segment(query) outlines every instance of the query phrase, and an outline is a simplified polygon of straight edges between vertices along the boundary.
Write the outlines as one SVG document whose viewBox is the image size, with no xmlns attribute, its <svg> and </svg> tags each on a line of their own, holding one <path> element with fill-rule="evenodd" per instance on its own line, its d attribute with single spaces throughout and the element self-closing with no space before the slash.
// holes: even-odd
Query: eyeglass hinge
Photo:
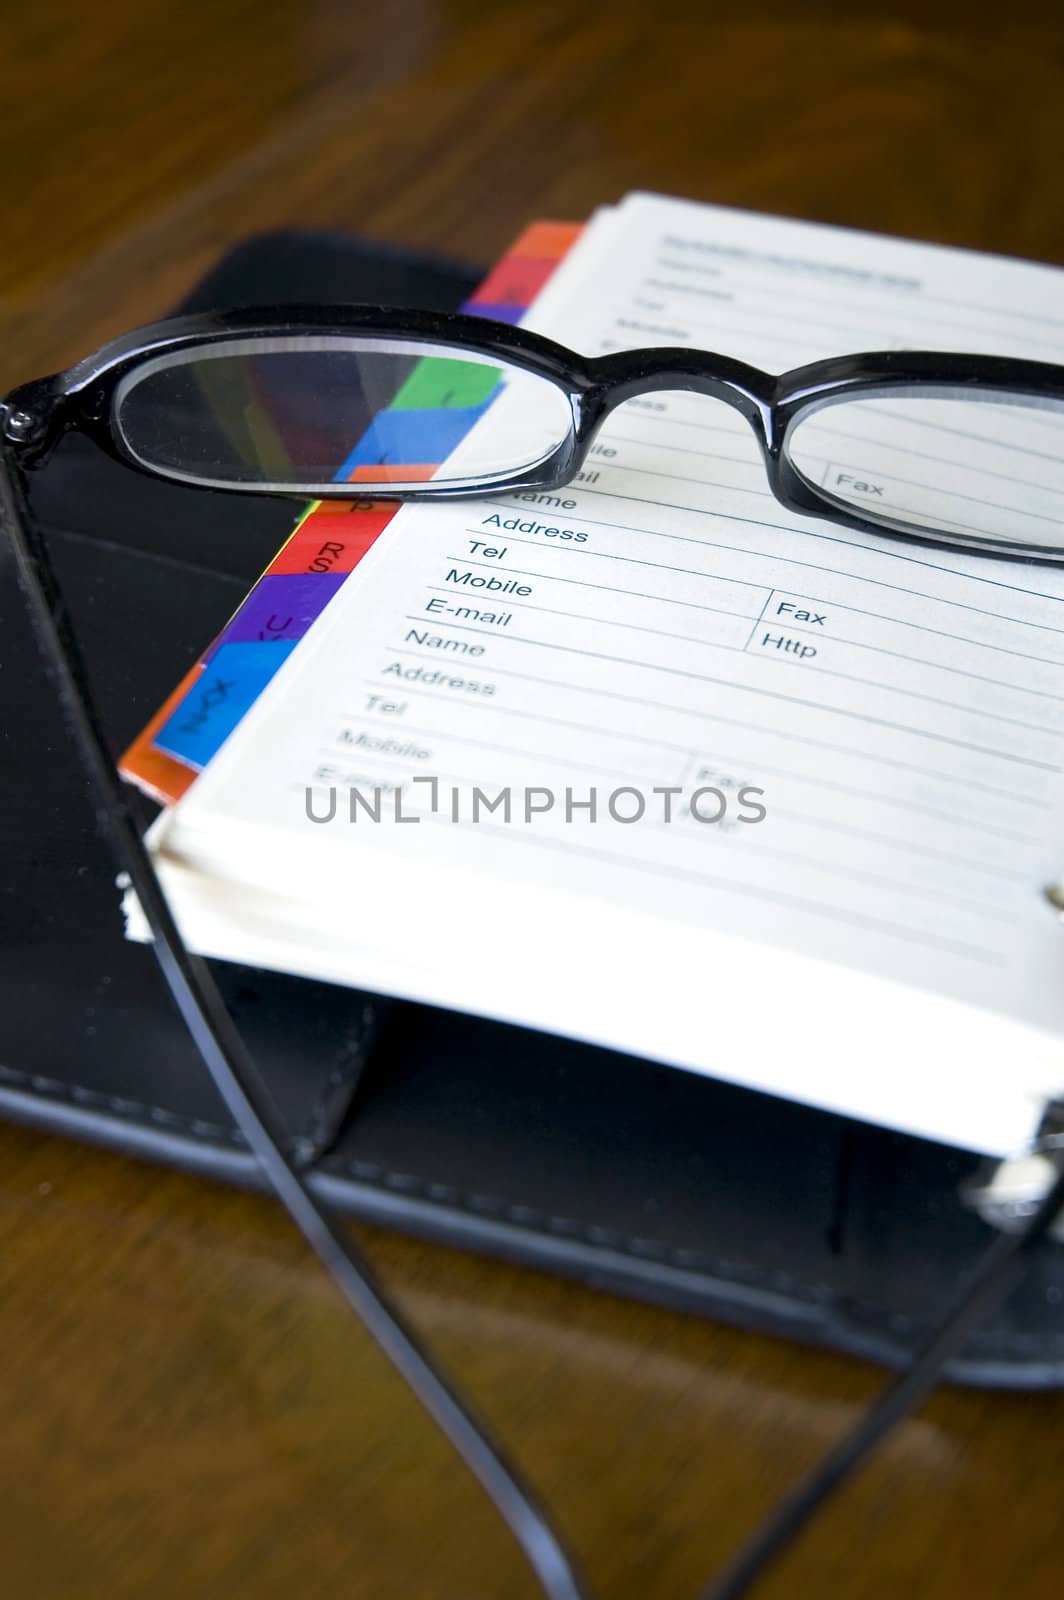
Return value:
<svg viewBox="0 0 1064 1600">
<path fill-rule="evenodd" d="M 1064 1098 L 1047 1103 L 1036 1135 L 1027 1150 L 1004 1160 L 984 1162 L 962 1189 L 962 1199 L 990 1225 L 1007 1232 L 1016 1231 L 1034 1211 L 1064 1167 Z M 1063 881 L 1046 886 L 1043 892 L 1046 901 L 1064 924 L 1064 885 Z M 1064 1243 L 1064 1216 L 1060 1216 L 1049 1236 Z"/>
<path fill-rule="evenodd" d="M 0 406 L 0 437 L 11 443 L 22 444 L 30 442 L 41 432 L 43 425 L 43 418 L 11 402 L 2 402 Z"/>
</svg>

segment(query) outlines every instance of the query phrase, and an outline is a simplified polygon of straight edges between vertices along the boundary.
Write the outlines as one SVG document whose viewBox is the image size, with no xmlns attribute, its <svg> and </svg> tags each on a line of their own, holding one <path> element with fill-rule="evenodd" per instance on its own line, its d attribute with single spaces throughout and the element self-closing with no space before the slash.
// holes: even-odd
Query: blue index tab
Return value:
<svg viewBox="0 0 1064 1600">
<path fill-rule="evenodd" d="M 491 402 L 490 398 L 476 406 L 385 410 L 378 414 L 338 472 L 336 481 L 346 481 L 357 466 L 441 465 L 487 409 Z"/>
<path fill-rule="evenodd" d="M 218 751 L 298 642 L 281 640 L 263 642 L 253 641 L 224 644 L 205 665 L 200 678 L 156 734 L 153 743 L 156 748 L 200 770 Z"/>
</svg>

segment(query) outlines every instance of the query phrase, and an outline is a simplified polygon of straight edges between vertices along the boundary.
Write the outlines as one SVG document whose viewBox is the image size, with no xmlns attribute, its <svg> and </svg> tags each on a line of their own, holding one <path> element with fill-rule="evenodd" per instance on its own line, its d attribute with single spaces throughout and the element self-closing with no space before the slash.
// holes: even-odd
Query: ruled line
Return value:
<svg viewBox="0 0 1064 1600">
<path fill-rule="evenodd" d="M 706 765 L 715 764 L 748 772 L 748 782 L 767 773 L 817 788 L 840 793 L 922 815 L 1021 846 L 1034 846 L 1041 843 L 1037 836 L 1018 833 L 990 822 L 932 808 L 910 798 L 824 778 L 816 774 L 763 762 L 760 758 L 738 757 L 699 747 L 692 752 L 690 744 L 668 741 L 652 735 L 559 717 L 553 714 L 505 705 L 460 701 L 448 694 L 404 684 L 403 697 L 421 698 L 446 704 L 449 709 L 466 710 L 478 716 L 493 715 L 508 721 L 515 718 L 534 721 L 588 735 L 601 735 L 660 748 Z M 385 726 L 368 711 L 343 713 L 350 721 L 369 720 L 373 726 Z M 412 659 L 425 659 L 419 651 L 398 648 L 391 652 Z M 365 685 L 378 692 L 379 678 L 366 678 Z M 828 748 L 863 759 L 862 753 L 829 746 Z M 690 711 L 690 715 L 701 718 L 703 713 Z M 464 736 L 455 729 L 453 736 L 460 739 Z M 561 686 L 579 689 L 580 685 Z M 555 680 L 533 680 L 545 683 Z"/>
<path fill-rule="evenodd" d="M 750 613 L 688 600 L 605 584 L 592 580 L 563 577 L 537 570 L 515 568 L 511 564 L 450 555 L 445 555 L 443 559 L 460 565 L 471 566 L 493 571 L 504 571 L 553 583 L 572 585 L 635 598 L 704 611 L 715 614 L 749 620 Z M 512 539 L 508 536 L 507 542 L 518 543 L 530 548 L 544 549 L 528 540 Z M 751 584 L 747 587 L 765 590 L 768 595 L 772 592 L 769 586 Z"/>
<path fill-rule="evenodd" d="M 790 555 L 668 531 L 589 517 L 578 509 L 570 514 L 574 521 L 692 545 L 705 550 L 719 550 L 840 577 L 849 582 L 865 583 L 988 617 L 1019 627 L 1028 627 L 1060 637 L 1064 634 L 1064 622 L 1053 624 L 1036 622 L 868 575 L 808 561 Z M 994 580 L 900 555 L 896 552 L 814 531 L 724 512 L 645 499 L 641 497 L 579 486 L 572 491 L 576 494 L 618 500 L 649 507 L 685 511 L 704 516 L 836 544 L 870 555 L 911 562 L 960 581 L 987 584 L 1056 604 L 1064 601 L 1064 596 L 1048 595 L 1019 586 L 1002 584 Z M 608 559 L 637 561 L 633 558 L 566 544 L 561 546 L 567 553 L 596 554 Z M 735 581 L 696 569 L 676 567 L 667 570 L 690 571 L 702 577 L 714 576 L 715 581 Z M 526 509 L 493 500 L 502 510 L 528 517 Z M 481 538 L 483 529 L 466 530 Z"/>
<path fill-rule="evenodd" d="M 569 767 L 614 773 L 639 783 L 646 783 L 646 775 L 606 763 L 591 763 L 550 751 L 532 751 L 505 743 L 472 736 L 452 728 L 411 727 L 404 722 L 400 727 L 390 720 L 374 719 L 371 712 L 345 713 L 345 722 L 352 725 L 367 724 L 374 729 L 395 730 L 393 737 L 452 742 L 471 745 L 504 755 L 555 764 L 562 769 Z M 860 828 L 833 818 L 819 818 L 799 812 L 785 814 L 785 820 L 793 826 L 822 828 L 883 845 L 899 851 L 949 863 L 1015 884 L 1030 884 L 1028 876 L 980 857 L 974 858 L 917 842 L 911 839 Z M 683 758 L 685 769 L 693 761 L 704 764 L 709 757 L 680 746 L 669 746 L 670 753 Z M 883 798 L 867 791 L 854 790 L 829 782 L 818 786 L 837 789 L 875 799 Z M 381 758 L 406 763 L 409 771 L 411 759 L 392 752 L 381 752 Z M 349 752 L 358 749 L 340 736 L 331 741 Z M 531 720 L 557 725 L 558 719 L 541 718 L 535 713 L 524 713 Z M 468 707 L 475 711 L 490 710 L 506 718 L 509 714 L 498 707 Z M 585 728 L 580 731 L 596 732 L 600 737 L 611 737 L 609 730 Z M 982 830 L 998 838 L 1003 836 L 1003 831 L 986 826 Z M 808 856 L 788 853 L 810 865 L 816 865 Z M 426 691 L 412 690 L 413 695 L 433 699 Z M 379 752 L 365 749 L 367 758 L 375 758 Z M 802 774 L 796 774 L 797 780 L 816 783 Z M 1021 836 L 1011 835 L 1021 843 L 1031 842 Z M 668 775 L 663 772 L 656 775 L 664 781 Z M 757 763 L 759 781 L 763 771 Z M 639 738 L 623 734 L 616 737 Z"/>
<path fill-rule="evenodd" d="M 586 856 L 623 868 L 677 880 L 683 884 L 697 883 L 747 899 L 760 899 L 783 905 L 846 925 L 858 926 L 877 933 L 924 945 L 995 966 L 1005 965 L 1005 958 L 1001 952 L 933 933 L 918 927 L 891 921 L 756 884 L 742 883 L 687 866 L 675 868 L 667 865 L 590 847 L 528 831 L 512 829 L 505 830 L 505 837 L 539 846 Z M 482 822 L 477 825 L 499 835 L 504 834 L 503 827 Z M 447 819 L 435 815 L 432 819 L 447 826 Z"/>
<path fill-rule="evenodd" d="M 478 628 L 466 623 L 451 622 L 438 613 L 433 619 L 433 625 L 486 638 L 579 656 L 724 686 L 738 693 L 754 694 L 892 729 L 911 736 L 931 739 L 980 754 L 1055 773 L 1064 771 L 1061 766 L 1030 756 L 981 745 L 932 730 L 924 729 L 847 707 L 838 707 L 819 701 L 680 667 L 597 651 L 582 647 Z M 819 673 L 859 682 L 878 689 L 995 720 L 1031 731 L 1049 733 L 1055 732 L 992 713 L 923 695 L 915 691 L 858 679 L 825 667 Z M 700 641 L 706 647 L 740 653 L 732 647 L 711 641 Z M 406 613 L 405 620 L 424 625 L 425 617 Z"/>
<path fill-rule="evenodd" d="M 681 706 L 669 701 L 654 700 L 618 691 L 552 677 L 548 678 L 492 664 L 491 678 L 507 677 L 552 688 L 600 696 L 627 704 L 694 717 L 700 721 L 711 721 L 769 735 L 856 759 L 867 760 L 938 781 L 958 784 L 966 790 L 974 789 L 1017 804 L 1025 804 L 1041 810 L 1054 809 L 1050 801 L 961 775 L 908 762 L 876 752 L 857 750 L 851 745 L 842 745 L 784 728 L 777 728 L 707 710 Z M 425 662 L 427 658 L 423 652 L 393 647 L 388 653 Z M 511 707 L 506 707 L 507 715 L 519 714 Z M 590 732 L 596 731 L 594 725 L 587 725 Z M 378 677 L 386 677 L 382 669 Z"/>
<path fill-rule="evenodd" d="M 757 856 L 800 863 L 805 868 L 842 881 L 890 890 L 893 895 L 907 895 L 915 899 L 979 914 L 988 918 L 996 926 L 1014 922 L 1016 917 L 1003 909 L 1000 902 L 987 903 L 962 894 L 952 893 L 927 883 L 912 883 L 830 859 L 813 859 L 806 852 L 766 843 L 760 836 L 756 839 L 749 834 L 750 844 L 739 845 L 738 840 L 724 831 L 712 834 L 714 848 L 734 851 L 736 847 Z M 505 788 L 509 785 L 497 785 L 494 780 L 471 779 L 467 774 L 450 767 L 446 772 L 432 774 L 452 787 L 480 788 L 486 780 L 491 787 Z M 667 827 L 687 830 L 687 824 L 679 820 L 669 824 L 653 821 L 644 825 L 659 831 Z M 665 866 L 632 855 L 623 859 L 628 866 Z M 379 758 L 390 765 L 403 765 L 403 757 L 385 753 Z M 440 812 L 419 809 L 417 813 L 427 819 L 440 816 Z M 734 887 L 742 891 L 747 885 L 746 880 L 732 880 Z M 484 825 L 481 818 L 475 823 L 465 818 L 468 827 L 480 827 Z M 717 825 L 692 823 L 691 827 L 711 829 Z M 319 753 L 331 756 L 335 754 L 329 746 L 324 746 Z M 598 854 L 603 854 L 597 847 L 585 846 L 585 850 Z M 405 769 L 411 778 L 415 777 L 407 763 Z M 549 839 L 554 842 L 556 835 L 548 834 Z M 507 837 L 514 836 L 508 829 Z M 511 754 L 503 748 L 502 753 Z"/>
</svg>

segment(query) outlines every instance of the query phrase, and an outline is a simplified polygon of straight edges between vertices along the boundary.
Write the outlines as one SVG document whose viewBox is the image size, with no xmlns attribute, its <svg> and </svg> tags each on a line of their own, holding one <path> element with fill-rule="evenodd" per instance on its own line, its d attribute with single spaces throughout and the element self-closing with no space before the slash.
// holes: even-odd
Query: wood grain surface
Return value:
<svg viewBox="0 0 1064 1600">
<path fill-rule="evenodd" d="M 1064 32 L 1056 5 L 766 0 L 761 4 L 428 0 L 41 0 L 3 11 L 4 247 L 0 254 L 0 388 L 55 368 L 169 306 L 240 236 L 286 223 L 329 225 L 485 262 L 532 216 L 578 217 L 634 186 L 1064 262 Z M 265 1200 L 15 1129 L 0 1128 L 0 1582 L 11 1600 L 158 1597 L 522 1600 L 535 1592 L 507 1535 L 351 1319 L 276 1208 Z M 681 1600 L 697 1586 L 874 1392 L 880 1374 L 862 1364 L 586 1292 L 570 1284 L 360 1229 L 380 1269 L 550 1501 L 603 1600 Z M 819 1594 L 875 1599 L 1061 1595 L 1064 1399 L 947 1392 L 906 1428 L 760 1591 L 767 1600 Z"/>
</svg>

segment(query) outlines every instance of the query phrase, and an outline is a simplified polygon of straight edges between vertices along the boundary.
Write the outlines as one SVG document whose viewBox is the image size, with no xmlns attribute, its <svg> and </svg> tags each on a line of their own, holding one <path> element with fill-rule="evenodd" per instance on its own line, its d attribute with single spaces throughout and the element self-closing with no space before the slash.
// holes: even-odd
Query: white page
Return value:
<svg viewBox="0 0 1064 1600">
<path fill-rule="evenodd" d="M 1038 1100 L 1062 1083 L 1064 937 L 1037 892 L 1058 867 L 1064 835 L 1064 575 L 880 540 L 788 513 L 769 495 L 752 435 L 734 413 L 700 398 L 670 394 L 627 406 L 606 425 L 580 481 L 555 495 L 405 508 L 163 830 L 166 851 L 240 874 L 262 850 L 264 886 L 303 883 L 314 912 L 303 931 L 306 969 L 571 1032 L 972 1146 L 1005 1150 L 1036 1121 Z M 776 370 L 847 350 L 904 346 L 970 348 L 1064 360 L 1064 275 L 1047 269 L 647 197 L 632 197 L 557 275 L 527 320 L 584 352 L 653 343 L 704 345 Z M 652 809 L 637 825 L 564 814 L 564 789 L 583 799 L 594 784 L 602 800 L 619 786 L 763 791 L 764 821 L 712 826 Z M 438 777 L 442 809 L 415 826 L 307 822 L 304 788 L 400 786 L 412 812 L 429 800 L 412 775 Z M 451 823 L 450 792 L 466 817 L 471 788 L 546 786 L 560 801 L 532 823 Z M 370 913 L 375 937 L 350 929 L 350 895 Z M 283 872 L 264 836 L 279 826 L 290 834 Z M 216 905 L 208 947 L 225 943 Z"/>
</svg>

